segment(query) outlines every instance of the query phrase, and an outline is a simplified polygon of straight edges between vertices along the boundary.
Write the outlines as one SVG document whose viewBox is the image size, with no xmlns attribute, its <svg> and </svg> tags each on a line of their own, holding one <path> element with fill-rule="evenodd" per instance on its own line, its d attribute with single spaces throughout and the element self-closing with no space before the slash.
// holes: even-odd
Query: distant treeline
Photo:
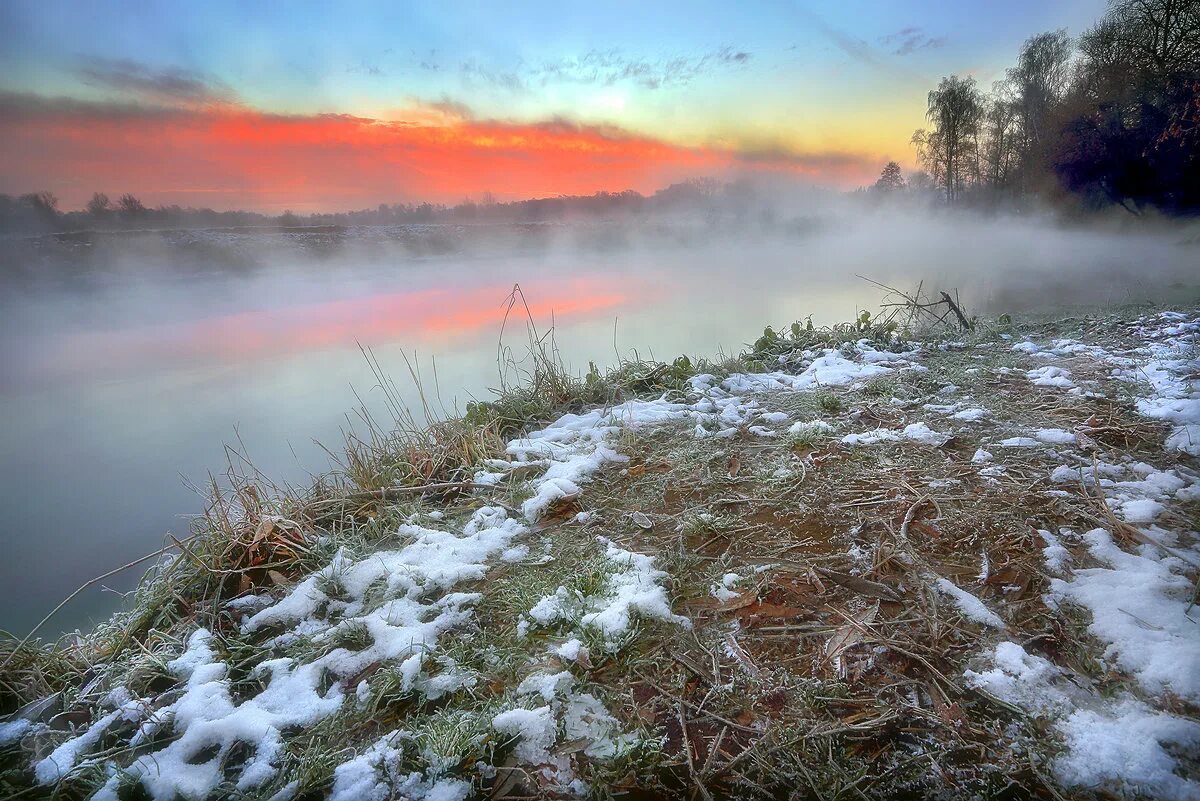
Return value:
<svg viewBox="0 0 1200 801">
<path fill-rule="evenodd" d="M 60 211 L 57 198 L 49 191 L 16 196 L 0 194 L 0 231 L 34 233 L 92 230 L 129 230 L 162 228 L 291 227 L 491 222 L 501 223 L 554 221 L 580 218 L 714 210 L 719 203 L 723 208 L 737 207 L 739 199 L 747 201 L 746 208 L 757 190 L 748 182 L 723 183 L 711 178 L 698 178 L 674 184 L 647 197 L 633 190 L 496 203 L 488 193 L 479 201 L 468 199 L 454 205 L 426 203 L 379 204 L 376 208 L 339 213 L 296 214 L 288 210 L 277 216 L 247 211 L 221 211 L 174 206 L 146 207 L 138 197 L 126 193 L 115 200 L 97 192 L 82 211 Z"/>
<path fill-rule="evenodd" d="M 1094 207 L 1117 204 L 1136 214 L 1149 206 L 1170 214 L 1194 214 L 1200 211 L 1200 0 L 1112 0 L 1104 17 L 1075 41 L 1062 30 L 1039 34 L 1027 40 L 1004 79 L 993 83 L 990 93 L 981 91 L 973 78 L 950 75 L 928 95 L 927 128 L 916 131 L 912 139 L 927 174 L 915 176 L 918 186 L 933 186 L 947 203 L 967 203 L 984 206 L 1019 206 L 1034 197 Z M 876 188 L 884 192 L 904 185 L 886 171 Z"/>
</svg>

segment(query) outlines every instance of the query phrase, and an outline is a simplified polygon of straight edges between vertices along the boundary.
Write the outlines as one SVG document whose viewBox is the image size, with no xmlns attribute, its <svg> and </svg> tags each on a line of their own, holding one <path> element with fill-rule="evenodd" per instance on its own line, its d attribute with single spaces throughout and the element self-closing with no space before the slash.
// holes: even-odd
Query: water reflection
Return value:
<svg viewBox="0 0 1200 801">
<path fill-rule="evenodd" d="M 198 480 L 225 463 L 223 444 L 238 439 L 257 467 L 280 482 L 301 482 L 329 467 L 328 456 L 313 440 L 337 446 L 359 390 L 369 405 L 379 401 L 358 343 L 372 348 L 382 364 L 401 379 L 414 350 L 430 383 L 436 355 L 437 399 L 449 411 L 496 385 L 497 338 L 511 286 L 519 281 L 540 324 L 554 324 L 560 353 L 576 372 L 630 354 L 662 358 L 735 352 L 767 323 L 784 324 L 811 314 L 818 325 L 848 319 L 877 298 L 855 273 L 898 285 L 928 279 L 963 288 L 970 305 L 1015 312 L 1068 290 L 1081 303 L 1144 297 L 1191 275 L 1195 254 L 1159 237 L 1138 242 L 1089 232 L 1020 231 L 986 223 L 925 229 L 867 222 L 806 240 L 737 236 L 602 254 L 584 252 L 397 261 L 386 258 L 330 263 L 283 261 L 249 274 L 175 274 L 168 260 L 77 287 L 21 290 L 0 298 L 0 522 L 0 626 L 22 633 L 81 582 L 161 546 L 168 531 L 183 535 L 202 501 L 181 479 Z M 81 625 L 114 609 L 117 595 L 99 590 L 85 594 L 57 619 L 50 632 Z M 109 584 L 115 590 L 129 590 L 137 575 L 122 575 Z"/>
</svg>

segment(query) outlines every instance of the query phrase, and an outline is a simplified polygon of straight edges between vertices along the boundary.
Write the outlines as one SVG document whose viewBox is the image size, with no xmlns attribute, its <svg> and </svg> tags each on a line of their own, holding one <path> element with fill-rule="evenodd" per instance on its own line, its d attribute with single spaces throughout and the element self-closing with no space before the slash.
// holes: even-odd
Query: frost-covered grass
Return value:
<svg viewBox="0 0 1200 801">
<path fill-rule="evenodd" d="M 299 491 L 236 476 L 177 556 L 154 567 L 125 612 L 87 636 L 54 646 L 8 643 L 1 702 L 13 715 L 0 725 L 0 787 L 32 797 L 330 799 L 647 795 L 686 797 L 1094 796 L 1198 797 L 1200 619 L 1189 605 L 1197 579 L 1200 481 L 1194 448 L 1198 313 L 1115 313 L 1056 322 L 978 322 L 972 332 L 905 331 L 867 318 L 830 329 L 768 330 L 739 360 L 629 363 L 576 378 L 560 367 L 548 338 L 534 336 L 528 360 L 507 362 L 520 379 L 493 403 L 473 405 L 464 419 L 421 421 L 402 409 L 349 442 L 343 470 Z"/>
</svg>

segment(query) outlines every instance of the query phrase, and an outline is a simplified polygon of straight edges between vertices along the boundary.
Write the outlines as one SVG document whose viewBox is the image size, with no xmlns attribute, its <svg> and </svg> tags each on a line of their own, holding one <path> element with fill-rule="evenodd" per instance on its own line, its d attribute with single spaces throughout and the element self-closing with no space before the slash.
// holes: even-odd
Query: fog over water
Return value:
<svg viewBox="0 0 1200 801">
<path fill-rule="evenodd" d="M 796 224 L 675 223 L 619 229 L 595 223 L 505 231 L 429 226 L 418 231 L 348 232 L 336 248 L 312 249 L 302 233 L 189 233 L 183 243 L 155 234 L 111 236 L 63 247 L 31 269 L 10 264 L 0 290 L 0 530 L 5 558 L 0 564 L 0 627 L 22 634 L 81 582 L 164 545 L 167 532 L 183 536 L 203 499 L 184 484 L 224 468 L 224 444 L 240 441 L 258 469 L 280 482 L 301 482 L 331 465 L 316 440 L 337 448 L 356 394 L 382 409 L 358 343 L 370 348 L 403 386 L 404 356 L 415 354 L 430 385 L 434 358 L 441 401 L 449 411 L 495 387 L 497 341 L 507 295 L 518 281 L 540 325 L 554 324 L 561 354 L 578 373 L 632 354 L 656 358 L 736 352 L 767 324 L 782 325 L 811 315 L 816 325 L 835 323 L 877 305 L 881 293 L 855 275 L 902 287 L 958 288 L 970 313 L 1024 312 L 1056 305 L 1197 299 L 1200 257 L 1195 228 L 1106 231 L 1019 220 L 953 216 L 923 218 L 883 212 L 851 217 L 820 209 Z M 80 597 L 46 629 L 51 635 L 108 615 L 141 573 L 139 567 Z M 395 241 L 446 236 L 453 242 L 420 255 Z M 78 260 L 82 267 L 55 267 L 53 259 Z M 32 254 L 26 242 L 7 253 Z"/>
</svg>

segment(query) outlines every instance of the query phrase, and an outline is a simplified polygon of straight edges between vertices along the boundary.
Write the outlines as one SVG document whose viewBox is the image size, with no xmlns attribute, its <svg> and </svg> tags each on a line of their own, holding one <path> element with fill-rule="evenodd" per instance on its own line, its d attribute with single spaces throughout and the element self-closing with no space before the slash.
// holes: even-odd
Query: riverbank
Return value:
<svg viewBox="0 0 1200 801">
<path fill-rule="evenodd" d="M 213 503 L 196 534 L 145 579 L 127 611 L 75 643 L 4 645 L 1 787 L 34 798 L 54 790 L 68 797 L 429 798 L 630 794 L 655 797 L 772 796 L 796 790 L 814 797 L 996 796 L 1088 797 L 1094 791 L 1177 799 L 1200 797 L 1200 609 L 1190 606 L 1197 580 L 1200 434 L 1199 311 L 1139 309 L 1043 322 L 986 321 L 963 333 L 872 322 L 765 333 L 747 354 L 721 362 L 637 363 L 575 379 L 560 367 L 542 338 L 514 369 L 522 378 L 494 403 L 470 405 L 464 418 L 425 423 L 402 410 L 349 441 L 343 470 L 302 491 L 285 491 L 249 476 Z"/>
</svg>

